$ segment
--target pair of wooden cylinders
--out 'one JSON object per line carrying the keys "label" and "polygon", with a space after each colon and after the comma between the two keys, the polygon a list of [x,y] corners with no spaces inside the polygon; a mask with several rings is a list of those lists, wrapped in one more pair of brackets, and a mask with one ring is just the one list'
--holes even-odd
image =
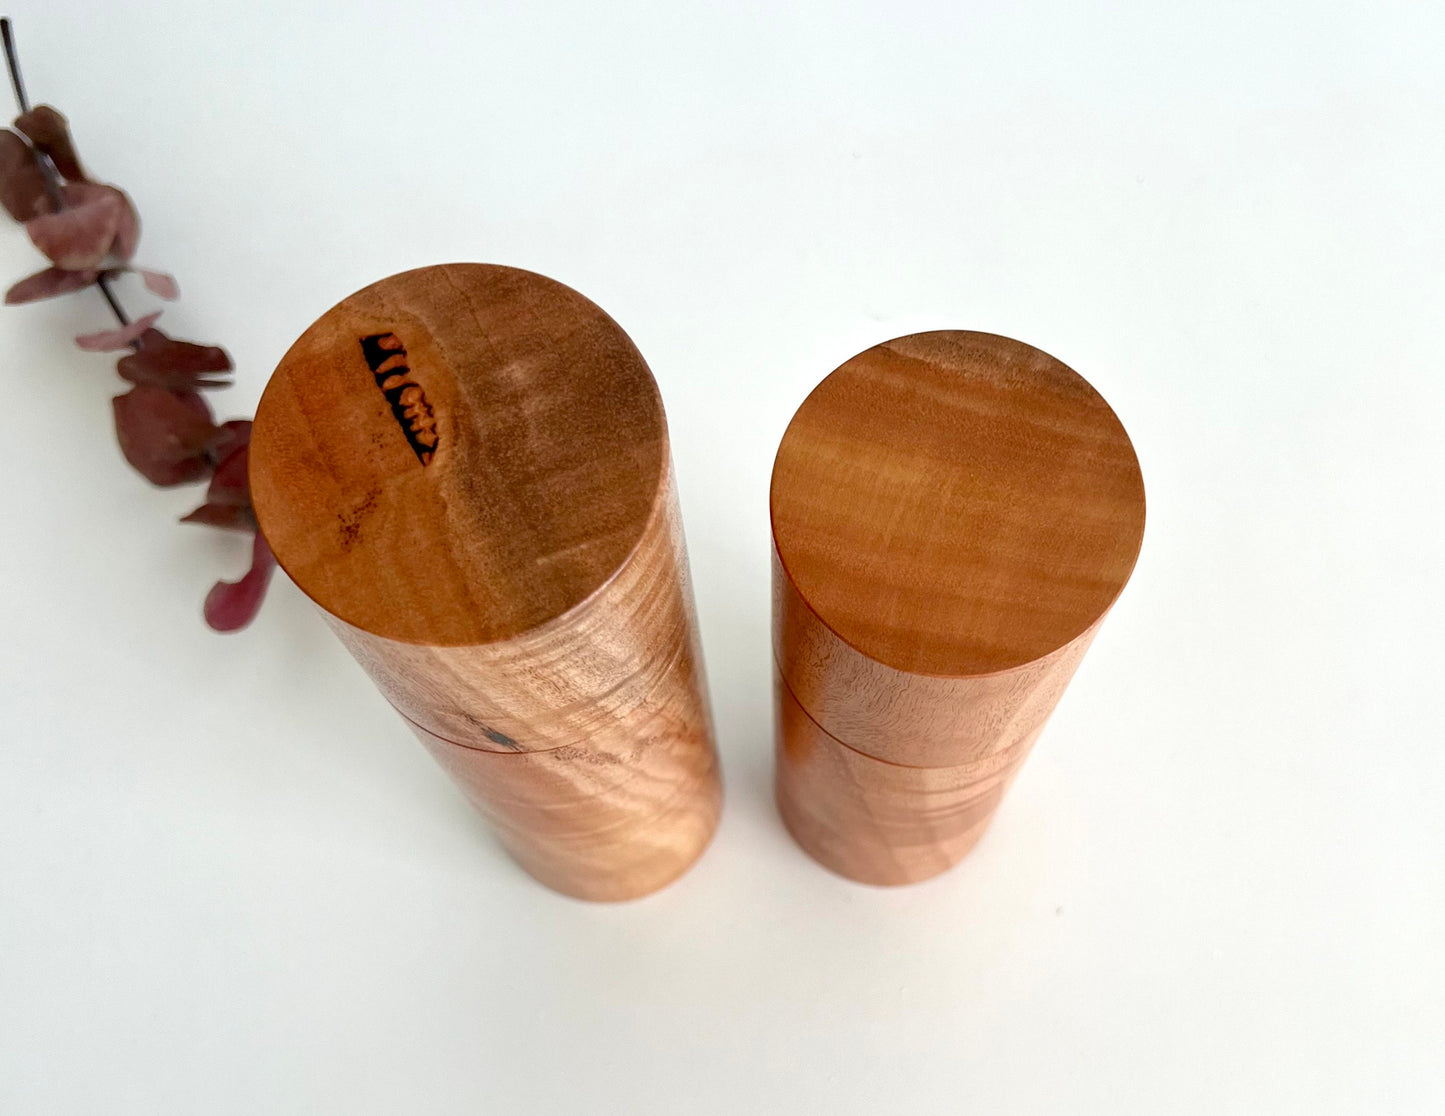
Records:
{"label": "pair of wooden cylinders", "polygon": [[1135,565],[1146,514],[1142,478],[1131,443],[1113,411],[1085,380],[1051,356],[1018,342],[984,333],[946,331],[907,336],[869,349],[832,372],[808,397],[789,424],[777,455],[771,487],[777,723],[776,792],[783,821],[808,854],[843,876],[876,885],[923,880],[955,864],[978,840]]}
{"label": "pair of wooden cylinders", "polygon": [[679,876],[701,855],[717,824],[721,795],[664,413],[655,382],[632,341],[603,311],[571,289],[534,273],[497,266],[464,264],[422,268],[385,279],[343,300],[309,328],[284,357],[259,403],[249,458],[252,495],[262,529],[284,570],[320,607],[334,630],[418,737],[491,823],[514,859],[547,886],[582,899],[615,900],[647,894]]}

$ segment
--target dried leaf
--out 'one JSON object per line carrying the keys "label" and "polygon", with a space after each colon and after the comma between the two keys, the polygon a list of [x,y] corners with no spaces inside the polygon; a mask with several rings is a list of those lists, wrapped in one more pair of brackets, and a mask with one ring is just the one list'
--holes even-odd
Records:
{"label": "dried leaf", "polygon": [[139,240],[139,218],[128,195],[114,185],[85,181],[66,183],[62,189],[62,196],[66,207],[78,206],[102,199],[109,199],[120,206],[119,218],[114,239],[110,250],[115,262],[126,264],[134,254]]}
{"label": "dried leaf", "polygon": [[179,289],[176,280],[169,274],[157,271],[144,269],[136,269],[148,290],[165,300],[174,300],[179,298]]}
{"label": "dried leaf", "polygon": [[27,277],[14,284],[5,294],[5,304],[16,305],[53,297],[82,289],[96,282],[99,273],[94,270],[67,270],[53,267]]}
{"label": "dried leaf", "polygon": [[176,375],[151,372],[131,367],[126,371],[121,373],[121,378],[135,384],[145,383],[173,391],[201,391],[225,388],[231,386],[231,380],[213,377]]}
{"label": "dried leaf", "polygon": [[224,350],[216,346],[206,346],[174,339],[157,329],[149,329],[139,337],[139,352],[155,362],[158,367],[166,371],[192,373],[216,373],[228,371],[232,368],[232,362]]}
{"label": "dried leaf", "polygon": [[233,365],[225,351],[216,346],[204,346],[172,339],[160,330],[152,328],[145,331],[136,340],[136,351],[118,360],[117,370],[121,377],[133,383],[150,383],[173,390],[195,390],[203,388],[227,386],[229,380],[217,374],[228,372]]}
{"label": "dried leaf", "polygon": [[14,122],[17,129],[28,137],[34,146],[48,155],[58,171],[66,180],[81,180],[85,177],[74,148],[65,116],[49,105],[39,105],[20,115]]}
{"label": "dried leaf", "polygon": [[39,216],[53,212],[54,206],[45,186],[45,177],[29,144],[16,132],[4,128],[0,133],[0,203],[15,221],[25,222]]}
{"label": "dried leaf", "polygon": [[249,420],[229,420],[216,428],[216,433],[207,448],[212,460],[222,461],[237,448],[249,445],[253,423]]}
{"label": "dried leaf", "polygon": [[121,216],[121,206],[113,196],[99,196],[59,211],[34,218],[26,222],[26,230],[32,242],[55,266],[70,270],[98,268],[112,250]]}
{"label": "dried leaf", "polygon": [[176,393],[149,385],[139,385],[112,400],[118,441],[126,460],[147,479],[159,486],[171,486],[203,478],[210,468],[205,449],[214,437],[215,429],[210,410],[202,397],[195,393]]}
{"label": "dried leaf", "polygon": [[78,347],[87,351],[118,351],[129,346],[159,319],[160,312],[154,312],[121,327],[75,337]]}
{"label": "dried leaf", "polygon": [[249,505],[235,506],[216,504],[208,502],[181,518],[180,522],[206,525],[223,529],[254,532],[258,529],[253,509]]}
{"label": "dried leaf", "polygon": [[252,564],[246,575],[236,583],[218,582],[207,595],[204,606],[205,619],[214,630],[225,632],[235,631],[245,627],[257,614],[276,564],[274,556],[262,535],[258,531],[253,540]]}
{"label": "dried leaf", "polygon": [[140,230],[140,226],[138,214],[128,196],[122,191],[113,187],[106,187],[116,190],[123,207],[120,222],[118,226],[113,251],[120,261],[127,262],[132,258],[138,245]]}
{"label": "dried leaf", "polygon": [[248,483],[249,444],[242,444],[231,451],[217,464],[207,491],[207,502],[211,504],[238,507],[250,507],[252,503]]}

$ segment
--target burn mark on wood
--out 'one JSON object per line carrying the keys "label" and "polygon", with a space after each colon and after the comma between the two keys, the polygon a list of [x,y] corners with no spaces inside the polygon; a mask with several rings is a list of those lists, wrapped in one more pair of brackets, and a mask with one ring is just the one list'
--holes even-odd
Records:
{"label": "burn mark on wood", "polygon": [[363,356],[410,446],[423,466],[429,464],[439,444],[435,412],[407,363],[407,353],[400,339],[392,331],[364,336],[360,340]]}

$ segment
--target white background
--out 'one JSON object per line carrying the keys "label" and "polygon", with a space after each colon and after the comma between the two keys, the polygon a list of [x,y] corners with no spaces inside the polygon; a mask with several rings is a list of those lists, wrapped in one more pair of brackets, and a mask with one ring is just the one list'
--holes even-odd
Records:
{"label": "white background", "polygon": [[[249,414],[276,359],[314,317],[354,288],[407,267],[456,259],[504,262],[550,274],[594,298],[630,332],[656,372],[670,416],[729,799],[716,843],[687,878],[646,901],[597,907],[551,895],[515,868],[292,586],[279,581],[258,623],[234,638],[209,634],[198,614],[208,584],[245,567],[241,539],[173,523],[199,492],[151,490],[122,464],[110,425],[111,363],[67,341],[108,321],[96,294],[1,312],[0,505],[0,1112],[17,1113],[1440,1112],[1445,1106],[1445,686],[1441,685],[1445,486],[1445,11],[1439,4],[468,4],[134,3],[22,0],[11,5],[32,95],[67,111],[89,166],[132,191],[146,224],[139,260],[175,271],[184,294],[161,324],[233,352],[239,383],[215,400],[223,415]],[[781,430],[812,384],[854,352],[895,335],[936,327],[989,329],[1035,343],[1085,374],[1117,410],[1137,445],[1149,494],[1149,528],[1137,572],[984,842],[955,872],[907,890],[872,890],[828,875],[790,843],[772,808],[766,483]],[[0,229],[4,283],[40,266],[19,228]]]}

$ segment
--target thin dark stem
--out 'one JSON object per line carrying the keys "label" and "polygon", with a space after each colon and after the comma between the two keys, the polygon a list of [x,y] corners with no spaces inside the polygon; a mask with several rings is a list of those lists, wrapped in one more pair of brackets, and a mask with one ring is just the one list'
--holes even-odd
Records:
{"label": "thin dark stem", "polygon": [[[101,274],[97,280],[97,286],[121,326],[130,324],[130,319],[111,289],[109,276]],[[132,347],[137,347],[135,342]]]}
{"label": "thin dark stem", "polygon": [[0,21],[0,37],[3,37],[3,44],[6,61],[16,101],[22,114],[29,110],[29,104],[24,85],[14,41],[11,23],[8,17],[2,17]]}
{"label": "thin dark stem", "polygon": [[[22,115],[29,110],[29,103],[20,66],[11,23],[8,17],[0,17],[0,36],[3,40],[5,59],[16,101]],[[41,171],[47,193],[56,211],[65,208],[60,176],[49,157],[32,146],[31,151]],[[110,286],[110,277],[102,273],[97,280],[97,285],[103,297],[120,325],[129,325],[130,319]],[[131,347],[139,347],[134,341]]]}
{"label": "thin dark stem", "polygon": [[[2,38],[6,63],[20,115],[26,113],[30,107],[22,76],[11,22],[8,17],[0,17],[0,38]],[[49,158],[32,146],[31,151],[41,171],[46,190],[52,204],[56,210],[63,208],[60,177]]]}

